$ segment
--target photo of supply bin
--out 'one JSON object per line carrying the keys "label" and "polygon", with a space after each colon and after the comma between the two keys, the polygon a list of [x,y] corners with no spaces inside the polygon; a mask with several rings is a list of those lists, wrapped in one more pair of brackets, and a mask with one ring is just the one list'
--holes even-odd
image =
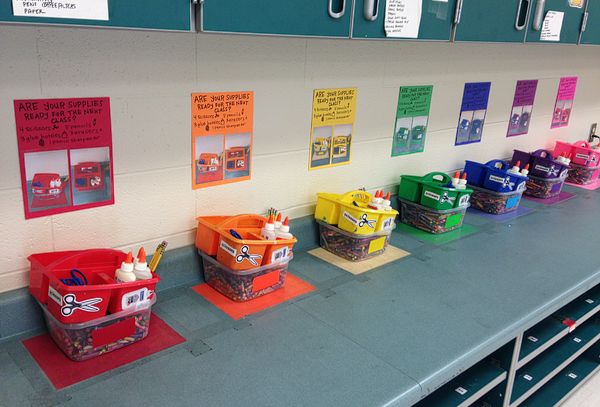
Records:
{"label": "photo of supply bin", "polygon": [[319,225],[320,241],[320,246],[326,250],[340,257],[350,261],[356,262],[368,259],[383,254],[388,246],[391,230],[376,232],[370,235],[357,235],[345,231],[321,221],[316,221]]}
{"label": "photo of supply bin", "polygon": [[104,177],[102,173],[101,163],[97,162],[82,162],[74,166],[74,187],[79,191],[90,191],[104,188]]}
{"label": "photo of supply bin", "polygon": [[541,178],[530,176],[526,187],[525,195],[531,196],[536,198],[547,199],[559,195],[566,179],[567,175],[560,178]]}
{"label": "photo of supply bin", "polygon": [[502,214],[514,211],[514,210],[518,209],[525,187],[521,190],[517,191],[502,193],[474,186],[470,186],[473,190],[470,202],[472,208],[491,214]]}
{"label": "photo of supply bin", "polygon": [[217,261],[227,268],[238,271],[247,270],[281,261],[290,255],[297,240],[295,238],[285,239],[268,240],[261,237],[261,230],[269,220],[267,218],[259,215],[246,214],[234,216],[206,216],[197,218],[198,224],[196,236],[196,247],[208,256],[216,256]]}
{"label": "photo of supply bin", "polygon": [[517,161],[521,161],[521,165],[525,165],[527,162],[530,166],[529,175],[537,178],[552,179],[566,177],[566,176],[570,167],[556,160],[548,150],[539,149],[532,153],[529,153],[518,150],[514,150],[513,156],[511,161],[511,165],[515,165]]}
{"label": "photo of supply bin", "polygon": [[591,167],[600,167],[600,151],[592,148],[588,142],[581,140],[571,144],[561,141],[556,141],[555,149],[552,154],[556,157],[562,154],[570,158],[572,163],[580,166]]}
{"label": "photo of supply bin", "polygon": [[326,193],[318,193],[315,214],[315,219],[331,225],[337,225],[338,228],[357,235],[370,235],[376,232],[392,230],[394,226],[394,220],[398,212],[390,207],[389,210],[383,209],[372,209],[367,206],[376,199],[380,199],[383,203],[383,197],[377,198],[365,191],[352,191],[342,195]]}
{"label": "photo of supply bin", "polygon": [[153,300],[130,310],[126,310],[94,319],[86,322],[69,324],[65,324],[56,319],[46,306],[40,303],[49,333],[54,341],[66,356],[75,361],[83,361],[124,347],[140,341],[148,335],[149,331],[151,312],[151,307],[155,301],[155,296]]}
{"label": "photo of supply bin", "polygon": [[213,288],[234,301],[242,302],[250,300],[269,293],[278,289],[284,286],[289,262],[294,257],[291,253],[282,260],[278,262],[246,270],[232,270],[205,253],[199,249],[199,253],[202,259],[204,279],[207,284]]}
{"label": "photo of supply bin", "polygon": [[600,166],[592,167],[584,166],[575,164],[571,164],[566,181],[574,184],[585,185],[589,184],[597,180],[600,174]]}
{"label": "photo of supply bin", "polygon": [[74,324],[92,321],[107,314],[137,307],[153,299],[156,284],[161,280],[155,273],[152,279],[121,283],[114,280],[115,273],[127,256],[124,252],[111,249],[93,249],[85,250],[34,254],[28,257],[31,265],[29,291],[60,324]]}
{"label": "photo of supply bin", "polygon": [[58,199],[65,191],[67,184],[68,176],[67,180],[63,180],[58,173],[37,173],[32,177],[31,188],[31,192],[33,196],[33,199],[42,200],[51,200]]}
{"label": "photo of supply bin", "polygon": [[461,227],[469,204],[463,207],[449,209],[447,210],[436,210],[399,198],[400,212],[400,219],[402,223],[406,224],[433,234],[439,234],[449,232]]}

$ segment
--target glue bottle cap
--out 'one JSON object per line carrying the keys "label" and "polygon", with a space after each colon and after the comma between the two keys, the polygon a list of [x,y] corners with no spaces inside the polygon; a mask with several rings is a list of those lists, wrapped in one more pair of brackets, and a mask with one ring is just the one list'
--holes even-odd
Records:
{"label": "glue bottle cap", "polygon": [[458,179],[460,179],[460,171],[456,171],[453,178]]}
{"label": "glue bottle cap", "polygon": [[138,252],[137,256],[138,260],[134,268],[139,271],[145,271],[147,267],[146,257],[145,248],[141,247]]}
{"label": "glue bottle cap", "polygon": [[288,217],[286,217],[280,229],[281,232],[285,233],[289,233],[290,228],[289,225],[289,221]]}
{"label": "glue bottle cap", "polygon": [[265,229],[269,231],[273,231],[275,230],[275,226],[273,222],[273,215],[271,214],[268,219],[267,223],[265,225]]}
{"label": "glue bottle cap", "polygon": [[131,251],[129,252],[128,253],[126,259],[122,262],[121,266],[121,270],[125,271],[126,272],[132,272],[134,268],[133,261],[133,255]]}

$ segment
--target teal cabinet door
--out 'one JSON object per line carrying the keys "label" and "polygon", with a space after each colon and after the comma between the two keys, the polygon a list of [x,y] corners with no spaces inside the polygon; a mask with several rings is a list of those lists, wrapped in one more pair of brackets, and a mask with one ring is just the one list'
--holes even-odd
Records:
{"label": "teal cabinet door", "polygon": [[203,0],[201,11],[201,30],[207,32],[222,32],[260,34],[304,36],[339,37],[350,37],[350,20],[352,12],[352,0],[298,0],[294,1],[286,0]]}
{"label": "teal cabinet door", "polygon": [[108,10],[109,20],[94,20],[13,16],[12,0],[0,0],[0,22],[47,24],[93,26],[144,29],[191,31],[193,27],[193,6],[191,0],[108,0]]}
{"label": "teal cabinet door", "polygon": [[[581,29],[583,18],[584,8],[573,7],[569,5],[569,0],[533,0],[529,21],[529,25],[527,35],[526,42],[554,43],[577,44]],[[542,30],[543,22],[549,10],[550,11],[564,12],[564,14],[560,36],[560,41],[540,41],[540,35]]]}
{"label": "teal cabinet door", "polygon": [[584,20],[585,22],[582,28],[584,30],[581,35],[580,44],[587,44],[600,45],[600,0],[587,0],[587,15],[584,15]]}
{"label": "teal cabinet door", "polygon": [[[418,39],[429,40],[449,41],[452,28],[452,24],[455,12],[456,0],[449,0],[446,2],[442,2],[434,0],[422,0],[422,14],[419,29]],[[352,34],[352,38],[387,38],[384,27],[385,12],[386,0],[355,0],[354,20]]]}
{"label": "teal cabinet door", "polygon": [[528,10],[532,0],[462,0],[462,6],[459,5],[459,11],[454,36],[454,41],[508,42],[525,42]]}

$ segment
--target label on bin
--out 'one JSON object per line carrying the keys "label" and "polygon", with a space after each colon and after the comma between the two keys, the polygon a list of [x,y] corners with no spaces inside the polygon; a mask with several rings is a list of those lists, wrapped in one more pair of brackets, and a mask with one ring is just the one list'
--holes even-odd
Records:
{"label": "label on bin", "polygon": [[454,390],[458,393],[458,394],[463,395],[467,393],[469,391],[467,390],[466,389],[462,387],[459,387]]}
{"label": "label on bin", "polygon": [[464,195],[460,197],[459,201],[459,205],[460,207],[464,207],[467,206],[470,200],[470,195]]}
{"label": "label on bin", "polygon": [[571,372],[572,373],[570,373],[567,375],[568,377],[573,379],[577,379],[578,376],[575,374]]}
{"label": "label on bin", "polygon": [[582,340],[580,338],[576,337],[575,338],[574,336],[573,341],[577,343],[581,343]]}
{"label": "label on bin", "polygon": [[121,301],[121,307],[123,310],[136,307],[146,303],[149,300],[150,294],[148,289],[144,287],[144,288],[129,292],[123,295]]}
{"label": "label on bin", "polygon": [[537,338],[533,336],[529,336],[527,339],[532,342],[534,342],[534,343],[538,341],[538,338]]}
{"label": "label on bin", "polygon": [[279,283],[281,274],[280,271],[282,270],[277,270],[259,276],[254,278],[252,282],[252,292],[255,293],[262,290],[273,286]]}
{"label": "label on bin", "polygon": [[223,240],[221,240],[220,243],[220,248],[224,250],[225,252],[229,254],[233,257],[236,257],[237,253],[236,249],[231,246],[226,242]]}
{"label": "label on bin", "polygon": [[589,155],[578,153],[576,154],[576,158],[587,160],[589,159]]}
{"label": "label on bin", "polygon": [[48,291],[48,297],[55,301],[57,304],[62,306],[62,296],[53,288],[49,286]]}
{"label": "label on bin", "polygon": [[489,175],[489,180],[503,185],[503,188],[508,188],[512,190],[513,189],[515,184],[513,184],[515,183],[510,181],[510,177],[500,177],[493,175]]}
{"label": "label on bin", "polygon": [[533,377],[527,374],[526,373],[523,377],[525,380],[530,381],[534,378]]}
{"label": "label on bin", "polygon": [[438,201],[439,201],[441,197],[440,195],[430,191],[425,191],[424,194],[425,197]]}
{"label": "label on bin", "polygon": [[289,249],[287,246],[276,250],[272,252],[271,261],[271,263],[273,263],[284,260],[288,257],[289,253]]}
{"label": "label on bin", "polygon": [[380,250],[384,249],[387,237],[386,236],[382,236],[382,237],[372,240],[369,244],[368,250],[368,254],[371,254]]}
{"label": "label on bin", "polygon": [[549,167],[544,166],[542,165],[536,164],[534,168],[537,170],[548,173],[548,174],[558,176],[559,171],[558,170],[554,165],[552,165]]}

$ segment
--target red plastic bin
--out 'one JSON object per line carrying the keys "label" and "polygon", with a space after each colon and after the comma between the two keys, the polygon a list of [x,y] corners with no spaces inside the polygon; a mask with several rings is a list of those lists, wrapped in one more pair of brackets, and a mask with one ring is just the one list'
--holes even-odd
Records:
{"label": "red plastic bin", "polygon": [[[113,313],[133,308],[151,296],[160,279],[156,274],[152,279],[136,281],[127,283],[119,283],[114,280],[115,271],[126,257],[124,252],[111,249],[92,249],[88,250],[55,252],[36,254],[27,257],[31,262],[29,291],[39,302],[47,306],[48,311],[61,323],[68,324],[87,322],[105,315],[109,312]],[[87,280],[87,285],[67,285],[60,280],[73,278],[72,270],[79,270]]]}

